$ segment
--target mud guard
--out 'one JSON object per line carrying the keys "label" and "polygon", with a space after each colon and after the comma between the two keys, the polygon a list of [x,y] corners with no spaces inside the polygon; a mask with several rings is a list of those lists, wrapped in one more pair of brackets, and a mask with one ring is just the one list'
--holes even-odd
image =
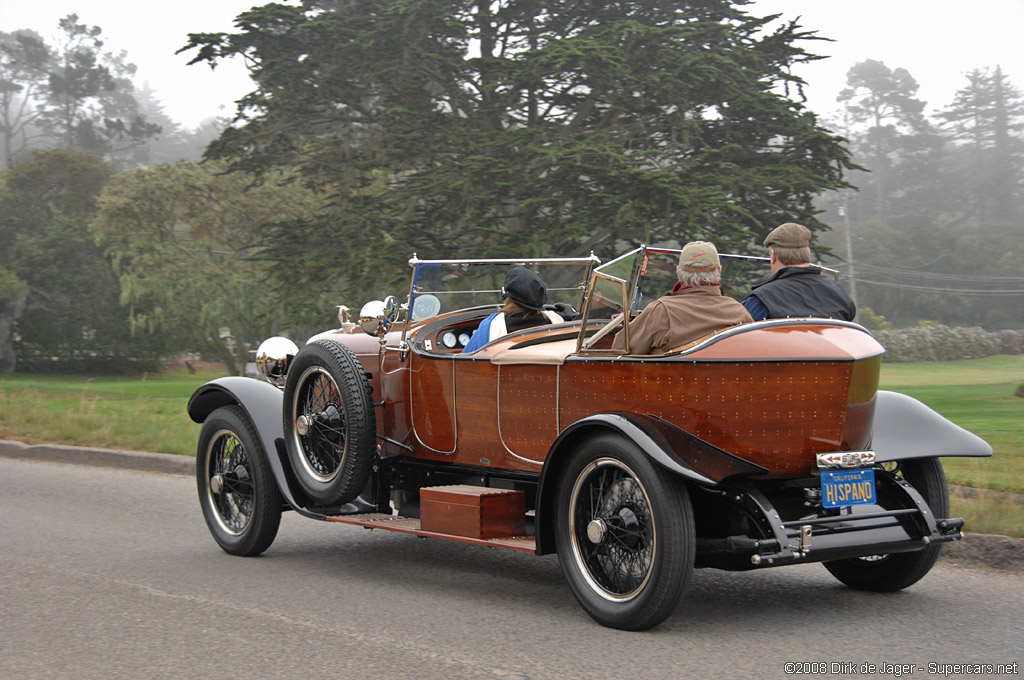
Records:
{"label": "mud guard", "polygon": [[553,522],[558,518],[548,517],[545,511],[555,505],[555,490],[568,452],[578,441],[596,431],[614,431],[626,437],[661,467],[692,482],[713,486],[734,475],[758,475],[768,473],[767,469],[729,453],[652,414],[638,414],[623,412],[611,412],[591,415],[576,422],[563,431],[550,448],[539,481],[536,510],[536,554],[547,554],[556,551]]}
{"label": "mud guard", "polygon": [[987,457],[992,455],[993,448],[978,436],[953,423],[916,399],[901,393],[879,390],[876,397],[872,439],[868,448],[874,451],[876,462],[894,461],[918,458],[945,457]]}
{"label": "mud guard", "polygon": [[291,508],[307,516],[323,519],[323,515],[310,512],[304,508],[309,503],[288,477],[291,470],[286,470],[278,448],[283,445],[283,392],[269,383],[250,378],[236,376],[219,378],[202,385],[191,397],[186,410],[193,421],[201,423],[216,409],[222,406],[238,404],[245,411],[255,427],[266,452],[271,471],[282,494]]}

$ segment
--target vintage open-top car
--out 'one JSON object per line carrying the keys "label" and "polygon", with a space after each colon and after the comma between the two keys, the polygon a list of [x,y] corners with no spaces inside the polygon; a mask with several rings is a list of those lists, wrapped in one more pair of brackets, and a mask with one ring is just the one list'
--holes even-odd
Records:
{"label": "vintage open-top car", "polygon": [[[584,609],[601,624],[624,629],[648,629],[672,614],[697,566],[741,570],[819,561],[841,581],[856,588],[888,592],[908,587],[929,572],[944,541],[960,538],[963,520],[951,517],[941,456],[991,456],[991,447],[912,398],[877,389],[883,347],[862,327],[850,322],[804,318],[770,320],[734,326],[661,355],[631,355],[628,319],[673,286],[679,250],[641,247],[603,265],[595,258],[439,261],[411,259],[412,281],[403,304],[394,298],[366,304],[357,325],[342,315],[341,328],[314,336],[300,349],[284,337],[264,341],[256,359],[264,379],[220,378],[200,387],[187,406],[192,420],[203,424],[197,450],[198,496],[211,534],[226,552],[256,556],[272,545],[284,509],[323,520],[543,554],[557,553],[569,585]],[[565,320],[501,335],[473,352],[462,352],[481,320],[495,312],[502,281],[512,265],[528,265],[547,282],[551,306]]]}

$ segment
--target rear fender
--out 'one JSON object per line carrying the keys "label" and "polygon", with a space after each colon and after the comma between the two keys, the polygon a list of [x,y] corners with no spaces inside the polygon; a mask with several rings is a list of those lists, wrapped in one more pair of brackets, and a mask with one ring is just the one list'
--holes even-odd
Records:
{"label": "rear fender", "polygon": [[194,422],[201,423],[217,408],[237,404],[244,410],[255,427],[265,450],[272,473],[281,492],[288,504],[294,509],[302,511],[309,502],[290,479],[290,470],[286,469],[282,459],[284,437],[283,426],[283,391],[268,383],[251,378],[239,377],[223,377],[204,384],[190,398],[186,411]]}
{"label": "rear fender", "polygon": [[591,415],[578,421],[564,430],[555,441],[550,449],[540,476],[536,509],[536,554],[546,554],[556,551],[554,533],[556,490],[570,453],[590,437],[603,432],[617,432],[631,441],[653,461],[668,471],[694,483],[714,486],[729,477],[737,475],[765,474],[767,469],[733,455],[654,415],[614,412]]}
{"label": "rear fender", "polygon": [[978,436],[953,423],[916,399],[900,393],[881,390],[877,393],[870,449],[874,451],[876,462],[894,461],[918,458],[941,457],[987,457],[992,455],[993,448]]}

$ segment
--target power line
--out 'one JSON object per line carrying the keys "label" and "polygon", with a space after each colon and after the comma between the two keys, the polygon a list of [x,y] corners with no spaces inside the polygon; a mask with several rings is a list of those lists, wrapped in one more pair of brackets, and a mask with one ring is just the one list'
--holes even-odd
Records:
{"label": "power line", "polygon": [[870,279],[863,279],[859,278],[855,280],[864,284],[893,288],[951,295],[978,296],[1005,296],[1024,295],[1024,289],[1016,290],[989,290],[954,288],[938,288],[931,286],[923,286],[879,281]]}
{"label": "power line", "polygon": [[1024,277],[1010,276],[992,276],[930,272],[896,269],[858,263],[858,267],[862,272],[880,276],[886,276],[911,280],[930,280],[944,282],[950,282],[977,283],[993,285],[1009,285],[1024,284]]}

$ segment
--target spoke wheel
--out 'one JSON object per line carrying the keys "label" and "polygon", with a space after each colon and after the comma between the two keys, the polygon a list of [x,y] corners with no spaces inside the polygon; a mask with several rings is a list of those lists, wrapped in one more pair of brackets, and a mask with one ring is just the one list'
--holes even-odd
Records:
{"label": "spoke wheel", "polygon": [[305,346],[296,356],[290,368],[284,392],[284,425],[286,446],[297,480],[310,498],[321,505],[330,505],[348,502],[357,496],[367,483],[375,454],[376,425],[369,385],[357,359],[348,347],[329,341],[319,341]]}
{"label": "spoke wheel", "polygon": [[[826,569],[841,582],[853,588],[878,592],[889,592],[901,590],[915,583],[925,576],[934,565],[941,551],[942,543],[933,543],[918,551],[905,553],[883,554],[823,563]],[[905,460],[901,464],[899,474],[922,495],[936,518],[947,518],[949,514],[949,499],[947,483],[941,463],[937,458]],[[883,506],[893,505],[884,503],[884,498],[880,497]]]}
{"label": "spoke wheel", "polygon": [[204,422],[197,449],[197,483],[200,502],[207,525],[217,543],[228,553],[248,556],[260,554],[270,546],[278,531],[283,500],[270,471],[265,451],[249,419],[240,407],[230,406],[215,410]]}
{"label": "spoke wheel", "polygon": [[692,574],[694,555],[694,532],[692,511],[685,485],[654,464],[630,442],[615,434],[597,436],[572,452],[558,490],[558,554],[571,588],[588,614],[605,626],[640,631],[658,624],[673,612]]}

